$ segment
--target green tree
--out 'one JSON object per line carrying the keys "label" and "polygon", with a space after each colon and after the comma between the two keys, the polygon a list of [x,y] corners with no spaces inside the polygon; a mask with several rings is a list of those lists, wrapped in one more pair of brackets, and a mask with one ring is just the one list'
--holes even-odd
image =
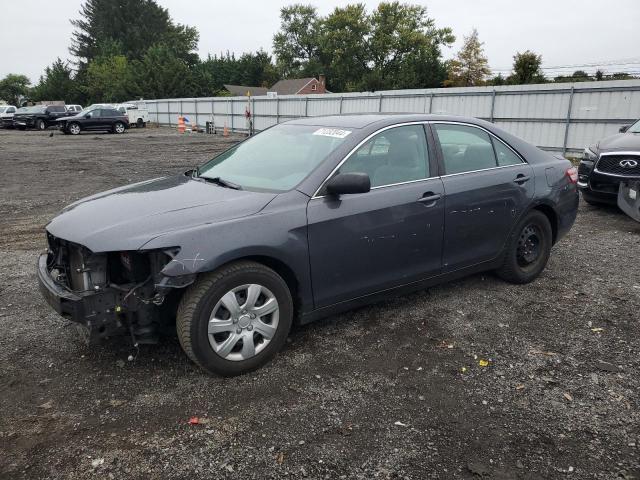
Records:
{"label": "green tree", "polygon": [[500,86],[505,85],[507,84],[507,80],[503,77],[501,73],[492,78],[488,81],[489,85],[496,86]]}
{"label": "green tree", "polygon": [[313,6],[295,5],[281,9],[281,28],[274,38],[274,50],[280,71],[285,76],[328,74],[328,87],[333,90],[368,90],[440,86],[446,77],[446,70],[441,57],[441,47],[453,43],[454,37],[448,28],[436,28],[434,20],[428,17],[426,7],[395,2],[381,2],[372,13],[367,14],[362,3],[335,9],[328,17],[320,17]]}
{"label": "green tree", "polygon": [[15,74],[8,74],[4,79],[0,80],[0,99],[17,106],[20,106],[21,100],[28,95],[29,91],[30,80],[25,75]]}
{"label": "green tree", "polygon": [[87,67],[86,76],[86,84],[84,87],[85,94],[90,103],[116,103],[125,101],[130,99],[133,92],[131,66],[124,55],[113,55],[115,56],[98,57],[92,60]]}
{"label": "green tree", "polygon": [[464,37],[464,44],[454,60],[449,63],[448,74],[448,78],[445,82],[445,86],[452,86],[463,87],[483,85],[485,83],[485,79],[491,72],[488,65],[488,61],[485,55],[482,47],[483,43],[479,41],[478,33],[475,27],[469,36]]}
{"label": "green tree", "polygon": [[277,59],[277,66],[280,72],[284,76],[314,75],[320,73],[319,68],[321,64],[320,59],[321,28],[322,20],[318,15],[316,8],[310,5],[295,4],[281,9],[280,13],[281,23],[280,31],[275,34],[273,41],[273,49]]}
{"label": "green tree", "polygon": [[[410,88],[441,86],[447,71],[442,68],[431,70],[438,64],[442,64],[440,45],[450,45],[455,39],[450,28],[436,28],[434,19],[428,17],[426,7],[419,5],[403,4],[398,1],[380,3],[371,15],[372,31],[368,42],[372,69],[365,82],[366,90]],[[428,69],[422,68],[428,65]]]}
{"label": "green tree", "polygon": [[134,62],[132,69],[135,87],[135,95],[147,98],[160,98],[193,97],[195,86],[189,65],[177,55],[173,48],[164,44],[158,44],[149,48],[141,60]]}
{"label": "green tree", "polygon": [[161,7],[153,0],[86,0],[80,11],[80,18],[70,21],[75,28],[70,49],[71,53],[78,58],[80,64],[87,64],[97,57],[105,55],[105,44],[110,48],[118,44],[119,52],[130,60],[140,60],[153,44],[164,42],[171,46],[182,60],[190,64],[197,64],[198,58],[193,51],[197,48],[198,34],[195,28],[173,23],[166,8]]}
{"label": "green tree", "polygon": [[554,82],[559,83],[578,82],[591,81],[592,79],[586,71],[580,70],[576,70],[572,75],[568,76],[562,76],[562,75],[554,77]]}
{"label": "green tree", "polygon": [[359,88],[363,77],[368,73],[369,52],[368,46],[362,42],[369,37],[371,32],[371,22],[363,4],[356,4],[337,8],[322,21],[320,41],[321,45],[321,62],[324,66],[322,73],[326,74],[329,79],[331,88],[337,91],[352,91]]}
{"label": "green tree", "polygon": [[77,85],[73,77],[73,71],[67,62],[63,62],[59,57],[53,62],[51,66],[47,66],[44,73],[40,78],[39,83],[33,88],[31,96],[33,100],[39,101],[44,100],[63,100],[69,103],[75,103],[79,101],[80,95]]}
{"label": "green tree", "polygon": [[518,52],[514,57],[513,72],[508,78],[508,83],[518,85],[522,84],[543,83],[546,81],[541,69],[542,61],[541,55],[538,55],[531,51],[528,50],[522,53]]}

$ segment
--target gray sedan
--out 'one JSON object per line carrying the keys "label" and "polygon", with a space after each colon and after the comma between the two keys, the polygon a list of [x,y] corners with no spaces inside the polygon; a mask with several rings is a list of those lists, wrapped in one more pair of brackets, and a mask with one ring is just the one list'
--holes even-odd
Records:
{"label": "gray sedan", "polygon": [[47,225],[48,252],[39,258],[38,275],[42,293],[55,310],[81,325],[90,341],[125,334],[139,343],[154,343],[162,326],[174,324],[181,344],[189,358],[208,371],[223,375],[237,375],[262,366],[282,348],[293,322],[304,323],[391,296],[426,287],[477,272],[492,270],[508,282],[525,283],[534,280],[545,267],[553,245],[567,233],[575,220],[578,205],[577,170],[567,161],[540,150],[489,123],[471,118],[400,114],[311,117],[277,125],[233,147],[198,168],[176,176],[155,179],[91,196],[69,206]]}

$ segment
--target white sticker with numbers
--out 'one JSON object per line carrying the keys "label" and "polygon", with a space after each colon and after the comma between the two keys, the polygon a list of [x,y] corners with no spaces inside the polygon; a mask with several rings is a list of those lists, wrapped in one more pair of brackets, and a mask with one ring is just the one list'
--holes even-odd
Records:
{"label": "white sticker with numbers", "polygon": [[332,128],[322,128],[315,131],[313,135],[327,136],[329,137],[340,138],[342,139],[348,136],[352,132],[347,130]]}

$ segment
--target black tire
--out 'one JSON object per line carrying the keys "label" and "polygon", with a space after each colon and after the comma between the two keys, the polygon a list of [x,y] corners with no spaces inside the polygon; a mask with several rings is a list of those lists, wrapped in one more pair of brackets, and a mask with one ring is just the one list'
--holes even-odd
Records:
{"label": "black tire", "polygon": [[138,118],[136,124],[136,128],[142,128],[144,127],[144,123],[142,119],[140,118]]}
{"label": "black tire", "polygon": [[35,126],[37,130],[43,131],[47,128],[46,125],[45,121],[41,119],[38,119],[36,122]]}
{"label": "black tire", "polygon": [[82,129],[79,123],[75,122],[69,123],[66,127],[65,131],[66,131],[72,135],[79,135]]}
{"label": "black tire", "polygon": [[496,272],[500,278],[510,283],[521,284],[529,283],[538,277],[545,267],[549,257],[553,241],[552,230],[549,220],[542,212],[533,209],[520,220],[509,240],[505,250],[503,264]]}
{"label": "black tire", "polygon": [[[115,122],[113,126],[112,133],[116,133],[116,134],[120,133],[125,133],[126,129],[124,123],[120,122]],[[119,132],[117,131],[121,129],[121,132]]]}
{"label": "black tire", "polygon": [[[273,270],[259,263],[250,261],[238,261],[225,266],[215,271],[202,275],[185,293],[178,307],[176,325],[178,337],[182,348],[190,359],[206,371],[226,377],[240,375],[257,369],[272,359],[285,343],[293,320],[293,303],[291,293],[285,281]],[[210,317],[216,305],[226,293],[239,286],[252,283],[258,283],[271,291],[278,302],[279,316],[277,328],[274,335],[264,349],[252,357],[244,360],[227,360],[215,352],[209,341],[208,326]]]}

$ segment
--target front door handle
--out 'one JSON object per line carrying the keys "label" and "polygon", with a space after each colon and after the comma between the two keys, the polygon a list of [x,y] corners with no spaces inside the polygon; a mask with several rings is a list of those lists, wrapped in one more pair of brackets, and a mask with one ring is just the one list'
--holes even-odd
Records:
{"label": "front door handle", "polygon": [[426,206],[431,206],[435,204],[435,202],[441,198],[442,198],[442,195],[438,193],[431,192],[427,192],[417,201],[419,202],[428,205]]}
{"label": "front door handle", "polygon": [[518,174],[514,180],[514,182],[520,185],[521,185],[530,180],[530,177],[522,174]]}

